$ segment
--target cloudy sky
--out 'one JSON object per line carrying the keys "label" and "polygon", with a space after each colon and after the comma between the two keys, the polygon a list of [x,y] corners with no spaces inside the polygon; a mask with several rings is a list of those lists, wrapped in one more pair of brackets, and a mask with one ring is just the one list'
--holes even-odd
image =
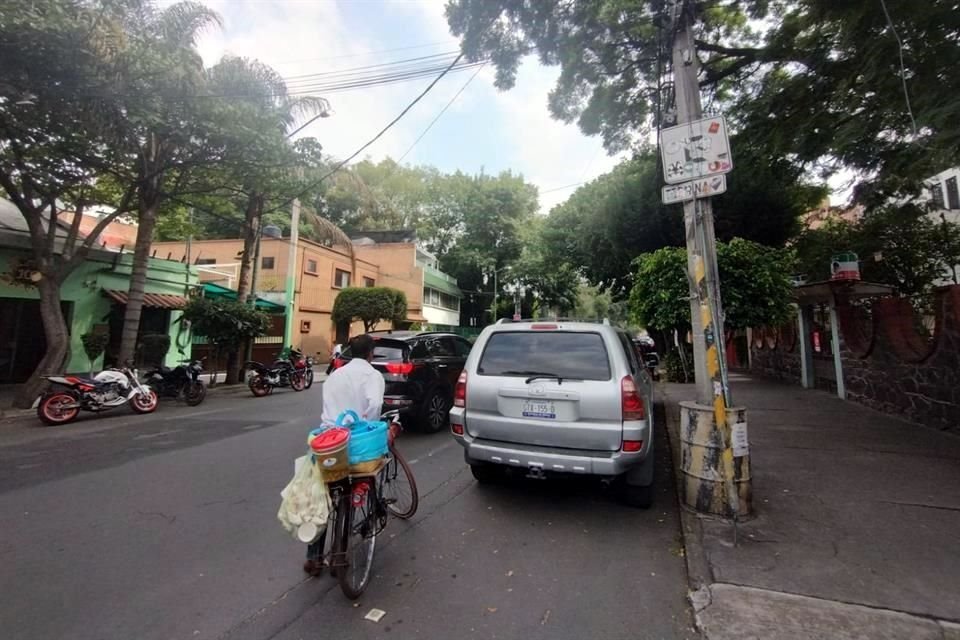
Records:
{"label": "cloudy sky", "polygon": [[[450,35],[443,14],[443,0],[205,0],[223,17],[224,28],[204,34],[199,46],[206,63],[214,64],[224,53],[257,58],[288,78],[310,74],[343,70],[459,50],[457,41]],[[493,70],[485,66],[423,139],[407,154],[404,163],[433,165],[445,171],[496,173],[510,168],[540,188],[542,212],[567,198],[575,188],[566,186],[588,180],[612,168],[617,161],[604,153],[599,138],[584,137],[575,126],[552,120],[545,105],[559,69],[542,66],[533,58],[524,63],[515,88],[503,93],[493,86]],[[430,77],[394,85],[328,94],[334,112],[331,118],[318,120],[302,133],[319,138],[326,152],[340,158],[350,155],[398,114],[430,83]],[[449,74],[396,125],[363,154],[375,160],[402,155],[475,72],[470,70]]]}

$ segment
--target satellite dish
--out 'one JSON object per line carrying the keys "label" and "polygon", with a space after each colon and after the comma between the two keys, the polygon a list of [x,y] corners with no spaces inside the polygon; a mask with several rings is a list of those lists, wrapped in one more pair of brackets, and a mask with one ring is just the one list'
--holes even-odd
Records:
{"label": "satellite dish", "polygon": [[263,237],[276,238],[282,238],[282,233],[281,229],[277,226],[273,225],[268,225],[263,228],[262,233]]}

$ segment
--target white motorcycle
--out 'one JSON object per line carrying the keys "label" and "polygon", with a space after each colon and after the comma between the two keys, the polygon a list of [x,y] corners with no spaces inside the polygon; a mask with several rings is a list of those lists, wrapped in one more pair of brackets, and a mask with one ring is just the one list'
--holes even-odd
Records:
{"label": "white motorcycle", "polygon": [[128,368],[104,370],[92,378],[84,378],[76,376],[43,376],[53,385],[39,400],[37,407],[38,418],[44,423],[51,426],[65,424],[75,419],[81,410],[96,412],[101,412],[129,403],[134,412],[140,414],[152,413],[158,406],[158,396],[156,391],[138,381],[137,372]]}

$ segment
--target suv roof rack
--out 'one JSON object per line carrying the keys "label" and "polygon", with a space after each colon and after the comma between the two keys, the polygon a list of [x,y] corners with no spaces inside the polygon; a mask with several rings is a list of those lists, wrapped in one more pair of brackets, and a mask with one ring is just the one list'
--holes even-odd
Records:
{"label": "suv roof rack", "polygon": [[510,318],[499,318],[495,324],[499,325],[503,324],[518,323],[543,322],[568,322],[591,323],[599,323],[607,326],[611,326],[611,322],[607,317],[600,320],[589,318],[561,317],[548,317],[546,318],[523,318],[519,320],[514,320]]}

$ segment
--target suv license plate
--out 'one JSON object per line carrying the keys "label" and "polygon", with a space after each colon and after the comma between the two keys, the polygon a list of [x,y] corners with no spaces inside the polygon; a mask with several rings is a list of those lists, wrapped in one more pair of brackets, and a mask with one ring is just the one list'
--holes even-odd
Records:
{"label": "suv license plate", "polygon": [[557,415],[554,402],[532,401],[525,401],[523,405],[522,415],[526,417],[548,419],[555,419]]}

